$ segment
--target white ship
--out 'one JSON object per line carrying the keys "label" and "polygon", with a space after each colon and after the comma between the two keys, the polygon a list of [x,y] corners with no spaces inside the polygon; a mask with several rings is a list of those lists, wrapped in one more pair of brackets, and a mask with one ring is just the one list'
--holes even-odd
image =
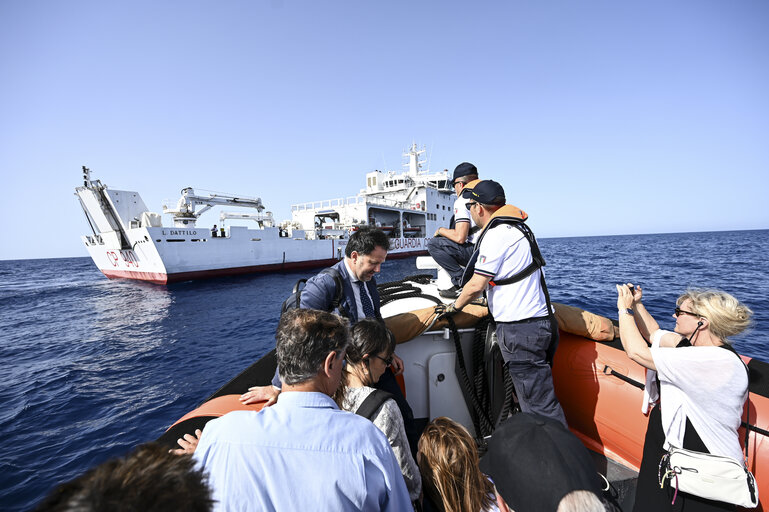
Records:
{"label": "white ship", "polygon": [[[75,189],[93,234],[81,237],[96,266],[109,278],[126,278],[164,284],[179,281],[237,274],[327,266],[341,259],[349,236],[362,226],[377,226],[389,234],[391,241],[390,258],[426,254],[426,242],[439,226],[447,226],[452,214],[453,194],[447,170],[434,173],[422,169],[424,148],[420,149],[414,144],[403,156],[408,158],[405,172],[375,171],[366,174],[366,187],[353,197],[293,205],[291,220],[277,224],[259,198],[236,197],[218,194],[196,195],[192,188],[185,188],[175,208],[163,207],[163,212],[173,216],[173,226],[163,226],[161,214],[150,212],[137,192],[112,190],[98,180],[92,180],[88,169],[83,167],[84,185]],[[217,229],[197,226],[199,216],[213,207],[222,205],[253,209],[256,213],[221,212]],[[254,220],[255,228],[225,225],[228,219]]]}

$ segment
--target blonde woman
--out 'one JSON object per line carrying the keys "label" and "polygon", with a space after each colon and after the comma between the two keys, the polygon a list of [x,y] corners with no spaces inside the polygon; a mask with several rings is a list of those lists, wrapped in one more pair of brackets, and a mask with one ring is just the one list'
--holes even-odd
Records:
{"label": "blonde woman", "polygon": [[[661,458],[670,446],[734,458],[742,461],[743,455],[737,433],[748,391],[748,375],[745,366],[727,339],[749,327],[752,311],[728,293],[715,290],[689,290],[678,298],[673,315],[676,320],[674,332],[662,330],[643,305],[641,288],[629,285],[617,285],[620,335],[623,346],[631,359],[648,369],[643,408],[645,414],[652,405],[637,486],[635,512],[674,510],[699,511],[734,510],[735,506],[679,492],[673,504],[674,491],[667,480],[663,489],[658,483],[658,469]],[[652,342],[649,347],[644,338]]]}
{"label": "blonde woman", "polygon": [[446,417],[438,417],[428,424],[421,437],[418,446],[417,461],[422,477],[424,493],[438,508],[446,512],[496,512],[509,510],[502,499],[495,494],[494,484],[479,470],[479,459],[475,442],[466,429],[461,425]]}

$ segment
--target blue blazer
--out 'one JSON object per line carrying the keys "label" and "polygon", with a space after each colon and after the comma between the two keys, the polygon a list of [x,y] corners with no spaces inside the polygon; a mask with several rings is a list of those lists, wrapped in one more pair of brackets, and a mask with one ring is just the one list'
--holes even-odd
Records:
{"label": "blue blazer", "polygon": [[[316,309],[330,312],[332,302],[335,296],[336,283],[330,274],[320,273],[309,279],[301,293],[300,307],[306,309]],[[340,304],[347,314],[351,324],[355,323],[359,320],[357,307],[350,277],[343,259],[333,266],[341,274],[343,286],[343,296]],[[381,319],[380,306],[380,299],[375,280],[373,278],[365,284],[373,302],[376,318]]]}
{"label": "blue blazer", "polygon": [[[332,303],[336,293],[336,282],[331,275],[324,273],[318,273],[307,281],[301,293],[300,308],[305,309],[316,309],[326,311],[330,311]],[[332,266],[341,274],[343,285],[343,295],[340,305],[347,314],[351,325],[359,321],[356,302],[349,274],[343,260]],[[376,282],[373,278],[365,283],[372,300],[377,320],[382,320],[380,309],[380,296],[376,286]],[[272,382],[275,387],[282,388],[277,367]]]}

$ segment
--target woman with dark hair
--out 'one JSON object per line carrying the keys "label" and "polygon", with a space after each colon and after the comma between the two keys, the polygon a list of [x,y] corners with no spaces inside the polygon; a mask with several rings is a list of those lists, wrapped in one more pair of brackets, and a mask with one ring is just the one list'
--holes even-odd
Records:
{"label": "woman with dark hair", "polygon": [[[674,332],[662,330],[643,305],[641,288],[629,285],[617,285],[620,335],[622,344],[630,359],[647,368],[643,412],[654,406],[650,414],[637,486],[635,512],[672,510],[699,511],[735,510],[736,506],[699,497],[672,489],[668,478],[661,489],[658,480],[660,460],[671,447],[686,449],[744,460],[737,432],[748,392],[748,375],[745,366],[727,338],[740,333],[750,325],[752,311],[729,294],[715,290],[689,290],[678,298],[673,316],[676,320]],[[649,347],[644,338],[652,341]]]}
{"label": "woman with dark hair", "polygon": [[465,428],[458,423],[446,417],[438,417],[428,424],[419,440],[417,457],[424,484],[425,496],[440,510],[447,512],[499,512],[501,504],[503,510],[509,510],[502,499],[497,497],[493,483],[480,471],[476,443]]}
{"label": "woman with dark hair", "polygon": [[[355,413],[374,390],[373,386],[392,363],[395,346],[395,342],[390,333],[382,323],[374,319],[366,318],[355,324],[351,329],[351,340],[346,352],[347,367],[339,401],[341,408]],[[370,415],[370,419],[387,437],[402,471],[412,502],[418,501],[421,493],[421,480],[418,468],[412,456],[405,430],[403,418],[397,403],[392,398],[388,398]]]}

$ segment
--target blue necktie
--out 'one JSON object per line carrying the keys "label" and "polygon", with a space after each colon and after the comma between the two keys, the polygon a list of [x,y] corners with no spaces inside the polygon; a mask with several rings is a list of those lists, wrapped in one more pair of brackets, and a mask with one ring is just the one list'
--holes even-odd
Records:
{"label": "blue necktie", "polygon": [[373,318],[376,316],[375,313],[374,308],[366,290],[364,281],[357,281],[360,293],[360,299],[364,314],[366,318]]}

